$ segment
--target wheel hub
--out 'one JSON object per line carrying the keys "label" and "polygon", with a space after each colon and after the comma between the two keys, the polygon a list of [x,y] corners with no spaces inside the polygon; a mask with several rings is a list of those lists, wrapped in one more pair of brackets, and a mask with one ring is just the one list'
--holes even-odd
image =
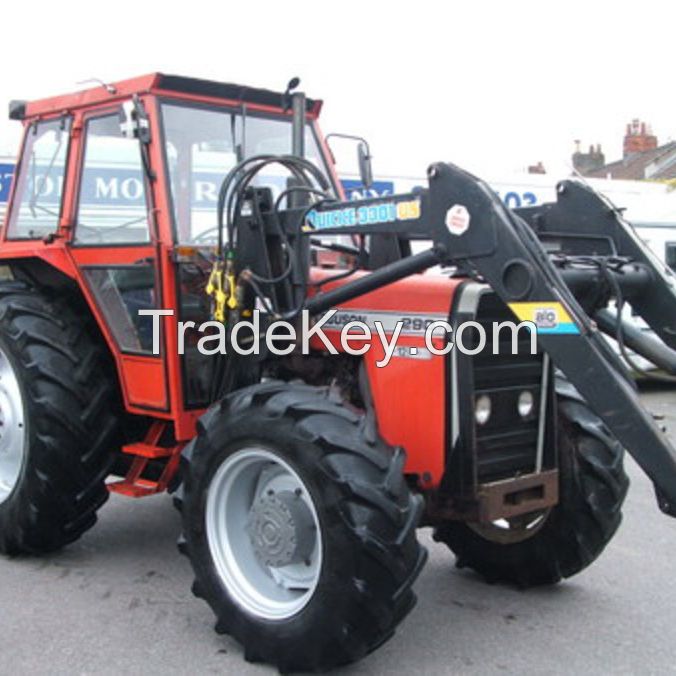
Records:
{"label": "wheel hub", "polygon": [[205,518],[209,549],[221,581],[236,602],[250,614],[270,620],[289,618],[300,611],[311,599],[319,582],[322,568],[322,531],[312,494],[296,470],[272,449],[250,444],[225,458],[211,480],[208,490]]}
{"label": "wheel hub", "polygon": [[485,539],[500,544],[515,544],[529,539],[537,533],[546,522],[551,510],[545,509],[510,518],[487,523],[468,523],[469,528]]}
{"label": "wheel hub", "polygon": [[300,492],[282,491],[278,493],[271,491],[255,501],[249,513],[247,529],[254,552],[259,561],[267,566],[276,568],[307,561],[315,545],[315,530],[313,517],[306,503],[302,500]]}

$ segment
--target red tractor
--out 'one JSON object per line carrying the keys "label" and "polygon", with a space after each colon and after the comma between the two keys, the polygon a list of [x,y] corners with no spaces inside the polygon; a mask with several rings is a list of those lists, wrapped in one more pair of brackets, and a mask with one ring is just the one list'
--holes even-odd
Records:
{"label": "red tractor", "polygon": [[[10,106],[10,116],[23,122],[25,133],[0,248],[0,550],[6,554],[50,552],[75,540],[91,527],[110,492],[135,498],[172,490],[184,523],[180,546],[196,573],[193,591],[214,609],[217,631],[237,638],[248,660],[270,662],[282,670],[323,669],[355,661],[384,643],[415,604],[412,586],[426,559],[415,529],[427,524],[457,558],[489,579],[524,586],[553,583],[580,572],[600,554],[617,529],[628,483],[622,464],[625,447],[655,482],[660,508],[676,513],[676,452],[641,406],[628,372],[600,334],[600,327],[626,345],[621,309],[627,300],[663,341],[631,343],[673,372],[676,343],[676,285],[673,274],[650,255],[614,206],[575,180],[560,183],[556,203],[510,212],[484,182],[450,164],[431,165],[428,186],[407,194],[346,203],[317,120],[322,104],[288,88],[282,93],[156,73],[79,93]],[[285,348],[266,340],[282,323],[288,326]],[[359,144],[363,182],[370,183],[369,153]],[[488,330],[517,319],[530,330]],[[361,343],[342,339],[361,323]],[[311,334],[294,343],[288,327]]]}

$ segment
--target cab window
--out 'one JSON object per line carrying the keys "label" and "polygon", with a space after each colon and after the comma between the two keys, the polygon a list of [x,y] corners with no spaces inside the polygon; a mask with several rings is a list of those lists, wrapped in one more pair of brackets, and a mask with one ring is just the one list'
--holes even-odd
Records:
{"label": "cab window", "polygon": [[17,186],[8,227],[8,237],[12,239],[38,239],[57,231],[61,210],[61,203],[66,161],[68,150],[71,118],[63,118],[32,124],[27,131],[17,179]]}
{"label": "cab window", "polygon": [[[292,151],[292,127],[290,117],[271,117],[251,114],[242,115],[242,110],[216,109],[163,102],[162,107],[162,120],[165,138],[165,148],[173,207],[178,241],[183,244],[212,245],[217,239],[217,207],[218,193],[224,179],[233,167],[243,159],[260,155],[287,155]],[[271,165],[255,179],[254,184],[268,186],[278,193],[286,187],[290,175],[287,170],[277,165]],[[306,158],[313,162],[319,169],[328,174],[317,140],[309,123],[305,132]]]}
{"label": "cab window", "polygon": [[122,136],[119,117],[117,113],[90,119],[86,125],[85,147],[75,231],[75,243],[89,245],[132,244],[149,242],[149,226],[145,179],[139,141]]}
{"label": "cab window", "polygon": [[118,345],[123,352],[132,353],[151,353],[153,344],[152,317],[138,314],[140,310],[150,310],[158,307],[156,290],[154,265],[149,262],[140,262],[133,265],[123,265],[88,267],[84,268],[85,275]]}

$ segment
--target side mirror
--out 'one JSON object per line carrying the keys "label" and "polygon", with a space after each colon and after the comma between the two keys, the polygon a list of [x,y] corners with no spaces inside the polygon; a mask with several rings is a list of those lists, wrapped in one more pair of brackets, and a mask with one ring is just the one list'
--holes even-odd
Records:
{"label": "side mirror", "polygon": [[123,137],[130,139],[135,138],[137,129],[134,106],[132,101],[125,101],[119,109],[119,118],[120,132]]}
{"label": "side mirror", "polygon": [[120,131],[123,136],[130,139],[139,139],[142,143],[146,144],[150,142],[150,132],[149,121],[142,104],[135,94],[134,99],[123,102],[119,112]]}
{"label": "side mirror", "polygon": [[349,134],[337,133],[330,133],[325,138],[326,144],[334,164],[336,163],[334,153],[328,141],[334,138],[357,142],[357,149],[358,165],[361,184],[366,192],[373,186],[372,158],[368,142],[362,137]]}
{"label": "side mirror", "polygon": [[373,176],[371,158],[368,145],[365,141],[360,141],[357,146],[358,162],[360,177],[362,184],[366,190],[370,189],[373,184]]}

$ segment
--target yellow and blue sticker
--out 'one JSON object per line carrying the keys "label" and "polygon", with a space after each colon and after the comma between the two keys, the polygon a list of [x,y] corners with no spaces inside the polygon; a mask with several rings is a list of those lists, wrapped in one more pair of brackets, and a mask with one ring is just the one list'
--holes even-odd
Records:
{"label": "yellow and blue sticker", "polygon": [[519,302],[507,304],[520,321],[529,321],[535,324],[538,334],[575,335],[581,333],[568,312],[560,302],[549,301],[541,302]]}
{"label": "yellow and blue sticker", "polygon": [[338,209],[318,210],[311,210],[306,217],[307,221],[316,229],[364,225],[369,225],[416,219],[420,218],[421,212],[421,201],[417,198],[412,200],[379,202],[358,207],[342,207]]}

